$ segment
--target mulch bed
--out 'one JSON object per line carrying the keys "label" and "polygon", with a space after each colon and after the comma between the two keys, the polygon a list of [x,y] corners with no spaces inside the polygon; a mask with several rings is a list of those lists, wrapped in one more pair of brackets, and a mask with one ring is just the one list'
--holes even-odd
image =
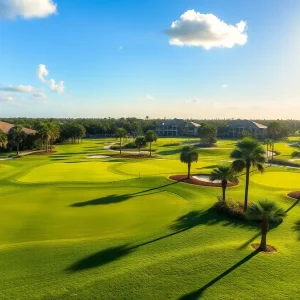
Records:
{"label": "mulch bed", "polygon": [[[260,252],[267,253],[273,253],[277,252],[276,248],[270,245],[267,245],[267,251],[262,251]],[[258,249],[260,245],[261,244],[259,244],[255,243],[257,244],[253,244],[250,246],[256,250],[258,250]]]}
{"label": "mulch bed", "polygon": [[295,191],[288,193],[288,196],[297,200],[300,200],[300,191]]}
{"label": "mulch bed", "polygon": [[[184,182],[190,184],[202,186],[219,187],[221,187],[221,183],[217,183],[202,181],[198,179],[193,178],[187,179],[187,175],[186,174],[184,175],[173,175],[169,177],[172,180],[180,182]],[[237,183],[228,183],[227,187],[231,187],[237,185]]]}

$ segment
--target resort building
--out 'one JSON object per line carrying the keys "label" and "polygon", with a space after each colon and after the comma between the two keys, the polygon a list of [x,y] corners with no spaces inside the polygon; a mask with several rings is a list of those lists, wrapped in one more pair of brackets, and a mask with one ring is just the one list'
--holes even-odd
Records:
{"label": "resort building", "polygon": [[257,138],[262,139],[266,138],[267,136],[267,126],[258,123],[250,120],[234,120],[229,122],[226,136],[230,138],[240,138],[243,131],[244,130],[248,131],[251,135]]}
{"label": "resort building", "polygon": [[[12,128],[16,125],[5,122],[0,121],[0,131],[1,131],[6,134],[8,134],[11,129]],[[27,128],[23,127],[23,131],[27,134],[37,134],[35,133],[38,131],[34,130]]]}
{"label": "resort building", "polygon": [[200,126],[199,124],[192,122],[186,121],[182,119],[175,119],[171,120],[164,120],[159,122],[156,127],[156,131],[159,137],[160,136],[172,137],[181,136],[194,136],[194,137],[198,136],[198,129]]}

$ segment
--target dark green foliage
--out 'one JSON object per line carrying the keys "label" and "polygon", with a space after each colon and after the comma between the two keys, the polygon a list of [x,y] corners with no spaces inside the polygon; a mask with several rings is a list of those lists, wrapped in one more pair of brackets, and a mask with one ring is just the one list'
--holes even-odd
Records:
{"label": "dark green foliage", "polygon": [[207,145],[212,145],[217,142],[216,136],[217,138],[217,128],[213,124],[207,123],[201,123],[201,125],[198,129],[198,133],[201,141],[200,140],[200,144]]}
{"label": "dark green foliage", "polygon": [[135,143],[136,147],[139,149],[139,153],[142,147],[143,148],[147,146],[147,141],[145,137],[146,136],[138,136],[137,138],[136,136]]}
{"label": "dark green foliage", "polygon": [[187,164],[188,166],[188,174],[187,178],[190,179],[190,172],[191,164],[198,161],[198,153],[193,146],[184,146],[181,152],[180,159],[180,161]]}

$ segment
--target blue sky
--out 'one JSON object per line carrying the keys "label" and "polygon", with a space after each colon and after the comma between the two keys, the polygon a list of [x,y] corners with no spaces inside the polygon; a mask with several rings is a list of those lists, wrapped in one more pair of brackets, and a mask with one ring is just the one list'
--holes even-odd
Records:
{"label": "blue sky", "polygon": [[[300,0],[242,0],[169,0],[159,1],[91,0],[87,1],[79,0],[66,1],[60,0],[0,0],[0,117],[18,116],[35,117],[114,117],[131,116],[142,117],[221,118],[297,118],[300,105],[300,54]],[[49,74],[38,77],[37,70],[42,64]],[[171,29],[171,23],[177,21],[175,28]]]}

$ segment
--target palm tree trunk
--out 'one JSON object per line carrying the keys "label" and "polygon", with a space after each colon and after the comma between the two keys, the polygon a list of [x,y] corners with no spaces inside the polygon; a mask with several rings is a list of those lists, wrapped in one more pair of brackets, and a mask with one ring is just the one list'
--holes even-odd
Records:
{"label": "palm tree trunk", "polygon": [[17,155],[19,155],[19,142],[17,142]]}
{"label": "palm tree trunk", "polygon": [[247,164],[246,171],[246,176],[245,191],[245,195],[244,208],[244,212],[248,211],[247,210],[248,204],[248,194],[249,184],[250,170],[250,166],[251,165]]}
{"label": "palm tree trunk", "polygon": [[272,143],[272,161],[273,163],[274,155],[274,140]]}
{"label": "palm tree trunk", "polygon": [[226,200],[226,194],[227,182],[228,181],[224,180],[222,182],[222,199],[224,203]]}
{"label": "palm tree trunk", "polygon": [[268,162],[269,152],[269,143],[267,141],[267,160]]}
{"label": "palm tree trunk", "polygon": [[263,251],[267,251],[267,241],[266,239],[269,226],[268,221],[269,220],[263,220],[262,223],[261,234],[262,234],[261,238],[261,242],[259,248],[259,249]]}
{"label": "palm tree trunk", "polygon": [[120,156],[122,153],[122,138],[120,136]]}
{"label": "palm tree trunk", "polygon": [[191,165],[192,164],[188,163],[188,175],[187,179],[190,179],[190,171]]}
{"label": "palm tree trunk", "polygon": [[152,143],[150,141],[150,158],[152,154]]}

